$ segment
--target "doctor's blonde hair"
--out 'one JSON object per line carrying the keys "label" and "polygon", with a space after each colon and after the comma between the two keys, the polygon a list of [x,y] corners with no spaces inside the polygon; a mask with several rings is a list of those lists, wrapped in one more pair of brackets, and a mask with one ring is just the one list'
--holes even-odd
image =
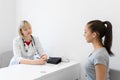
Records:
{"label": "doctor's blonde hair", "polygon": [[31,25],[28,21],[24,20],[23,21],[22,20],[18,29],[18,32],[21,38],[22,37],[23,39],[24,36],[22,32],[22,29],[27,26],[29,26],[31,29]]}

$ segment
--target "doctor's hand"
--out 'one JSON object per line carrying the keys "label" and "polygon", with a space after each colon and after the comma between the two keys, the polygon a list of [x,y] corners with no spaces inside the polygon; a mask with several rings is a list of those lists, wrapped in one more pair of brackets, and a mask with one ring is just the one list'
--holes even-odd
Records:
{"label": "doctor's hand", "polygon": [[45,61],[47,60],[47,55],[46,54],[42,54],[40,58]]}
{"label": "doctor's hand", "polygon": [[33,60],[33,64],[37,64],[40,65],[38,64],[42,65],[46,63],[47,59],[47,55],[46,54],[42,54],[40,57],[40,58]]}
{"label": "doctor's hand", "polygon": [[42,65],[46,63],[46,59],[43,57],[41,58],[40,59],[40,64]]}
{"label": "doctor's hand", "polygon": [[33,60],[33,64],[42,65],[46,63],[46,61],[44,59],[40,58],[41,59],[37,59]]}

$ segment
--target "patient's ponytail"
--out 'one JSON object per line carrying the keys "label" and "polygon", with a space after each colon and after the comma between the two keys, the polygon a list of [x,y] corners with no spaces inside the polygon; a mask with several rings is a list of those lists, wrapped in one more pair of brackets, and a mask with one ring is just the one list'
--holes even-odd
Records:
{"label": "patient's ponytail", "polygon": [[112,26],[110,22],[108,21],[103,22],[104,26],[105,24],[106,29],[105,36],[104,45],[106,48],[110,56],[114,55],[113,54],[112,50],[111,52],[112,40]]}

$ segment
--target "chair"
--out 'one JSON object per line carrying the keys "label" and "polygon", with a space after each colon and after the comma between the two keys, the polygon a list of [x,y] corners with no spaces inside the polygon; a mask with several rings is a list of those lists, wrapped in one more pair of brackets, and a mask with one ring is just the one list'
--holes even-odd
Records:
{"label": "chair", "polygon": [[10,61],[13,56],[13,51],[11,50],[12,51],[8,51],[1,53],[0,54],[0,68],[7,67],[8,66]]}
{"label": "chair", "polygon": [[120,58],[120,57],[111,57],[110,60],[110,80],[120,80],[120,67],[119,69],[120,65],[120,60],[119,62]]}

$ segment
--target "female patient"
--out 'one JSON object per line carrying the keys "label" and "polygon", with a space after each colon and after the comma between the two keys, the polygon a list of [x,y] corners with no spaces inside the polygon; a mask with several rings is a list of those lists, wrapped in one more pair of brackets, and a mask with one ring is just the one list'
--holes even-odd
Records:
{"label": "female patient", "polygon": [[22,21],[19,27],[19,30],[18,31],[20,36],[14,39],[13,42],[13,48],[14,56],[11,61],[10,64],[10,65],[19,64],[45,64],[46,62],[47,56],[45,55],[40,43],[38,38],[34,36],[30,35],[32,34],[32,31],[30,23],[28,21],[24,20],[25,21]]}
{"label": "female patient", "polygon": [[93,51],[89,56],[85,66],[88,80],[110,80],[109,77],[109,55],[111,56],[114,54],[111,52],[112,38],[112,26],[110,22],[109,21],[105,21],[103,22],[99,20],[95,20],[88,22],[86,26],[85,27],[85,31],[84,35],[88,43],[92,43],[93,47]]}

